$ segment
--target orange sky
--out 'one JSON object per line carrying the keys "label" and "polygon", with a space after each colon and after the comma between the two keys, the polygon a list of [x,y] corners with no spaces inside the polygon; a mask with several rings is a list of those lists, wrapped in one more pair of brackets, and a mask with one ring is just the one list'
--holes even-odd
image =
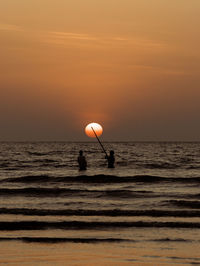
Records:
{"label": "orange sky", "polygon": [[84,134],[84,126],[89,122],[97,122],[103,125],[104,129],[103,140],[200,140],[200,48],[200,36],[199,32],[200,24],[200,0],[175,0],[171,1],[153,0],[103,0],[99,1],[89,0],[28,0],[1,0],[0,5],[0,123],[1,127],[0,140],[89,140]]}

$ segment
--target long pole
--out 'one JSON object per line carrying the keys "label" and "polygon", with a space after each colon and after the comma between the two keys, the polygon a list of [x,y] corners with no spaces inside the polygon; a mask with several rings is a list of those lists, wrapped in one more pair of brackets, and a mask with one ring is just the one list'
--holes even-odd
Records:
{"label": "long pole", "polygon": [[107,153],[99,139],[93,127],[91,127],[100,145],[103,151],[106,155],[108,157]]}

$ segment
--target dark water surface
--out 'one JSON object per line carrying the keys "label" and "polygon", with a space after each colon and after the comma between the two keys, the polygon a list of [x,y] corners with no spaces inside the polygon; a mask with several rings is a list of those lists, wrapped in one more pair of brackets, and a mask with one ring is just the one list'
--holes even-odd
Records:
{"label": "dark water surface", "polygon": [[[104,245],[109,243],[114,246],[137,250],[137,265],[154,261],[157,266],[160,262],[168,264],[200,265],[200,143],[137,143],[131,142],[105,143],[105,148],[115,150],[116,158],[116,169],[107,169],[105,159],[97,143],[50,142],[46,143],[27,143],[0,143],[0,244],[9,241],[25,242],[28,246],[32,243],[51,243],[52,245],[60,243],[71,243]],[[88,163],[88,170],[83,172],[78,171],[76,159],[80,149],[84,150]],[[140,251],[146,246],[150,251],[157,251],[154,257]],[[125,262],[130,264],[134,262],[134,258]],[[120,263],[125,261],[124,256]],[[187,249],[191,256],[187,255]]]}

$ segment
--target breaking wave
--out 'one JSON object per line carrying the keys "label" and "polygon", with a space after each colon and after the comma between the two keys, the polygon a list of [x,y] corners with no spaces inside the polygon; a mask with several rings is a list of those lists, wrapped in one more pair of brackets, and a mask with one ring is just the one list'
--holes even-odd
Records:
{"label": "breaking wave", "polygon": [[134,228],[132,227],[139,228],[200,228],[200,223],[196,222],[158,222],[154,221],[150,222],[146,221],[128,222],[92,222],[76,221],[54,222],[32,221],[12,221],[14,222],[6,221],[2,221],[4,222],[0,222],[0,230],[3,231],[26,230],[44,230],[51,229],[74,230],[91,230],[96,229],[100,230],[119,228]]}
{"label": "breaking wave", "polygon": [[106,242],[110,243],[117,242],[135,242],[134,240],[118,238],[65,238],[41,237],[13,237],[15,238],[7,237],[2,237],[1,239],[0,237],[0,241],[21,241],[29,243],[33,242],[44,243],[68,243],[66,242],[73,243],[99,243]]}
{"label": "breaking wave", "polygon": [[200,183],[200,177],[183,178],[181,177],[166,177],[147,175],[126,176],[122,177],[111,175],[106,175],[100,174],[98,175],[89,176],[85,175],[75,176],[55,177],[47,175],[39,175],[31,176],[33,175],[13,178],[4,178],[4,179],[0,181],[1,183],[5,182],[24,183],[34,183],[51,182],[76,183],[134,183],[141,182],[145,183],[160,182],[171,182],[192,183]]}
{"label": "breaking wave", "polygon": [[170,200],[165,202],[168,204],[168,203],[170,204],[178,207],[182,207],[185,208],[185,207],[189,208],[200,209],[200,201],[195,201],[189,200],[191,201],[181,200]]}
{"label": "breaking wave", "polygon": [[80,209],[62,209],[58,210],[54,209],[39,209],[19,208],[0,208],[0,214],[13,214],[18,215],[41,216],[94,216],[99,216],[120,217],[122,216],[127,217],[141,216],[158,217],[200,217],[200,211],[196,210],[197,211],[185,210],[159,210],[155,209],[151,210],[133,210],[111,209],[94,210]]}

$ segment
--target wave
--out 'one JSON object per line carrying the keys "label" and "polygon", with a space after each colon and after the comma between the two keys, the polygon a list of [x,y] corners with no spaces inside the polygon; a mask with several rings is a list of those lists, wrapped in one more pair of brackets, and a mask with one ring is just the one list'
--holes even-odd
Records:
{"label": "wave", "polygon": [[139,228],[200,228],[200,223],[194,222],[155,222],[157,221],[147,222],[142,221],[134,222],[92,222],[76,221],[54,222],[31,221],[12,221],[14,222],[6,221],[2,221],[4,222],[0,222],[0,230],[3,231],[26,230],[43,230],[52,229],[75,230],[86,230],[101,229],[106,230],[104,229],[123,228],[134,228],[132,227]]}
{"label": "wave", "polygon": [[57,161],[50,159],[44,158],[46,159],[36,159],[31,162],[35,163],[57,163]]}
{"label": "wave", "polygon": [[179,238],[172,239],[170,238],[163,238],[159,239],[153,239],[149,241],[162,242],[194,242],[194,240]]}
{"label": "wave", "polygon": [[200,201],[193,201],[189,200],[191,201],[181,200],[170,200],[168,201],[164,201],[168,204],[169,204],[180,207],[187,207],[196,209],[200,209]]}
{"label": "wave", "polygon": [[142,164],[138,164],[141,168],[150,169],[176,169],[181,167],[181,164],[177,164],[164,162],[159,162],[161,163],[154,163]]}
{"label": "wave", "polygon": [[35,152],[27,151],[28,154],[34,156],[44,156],[48,154],[41,152]]}
{"label": "wave", "polygon": [[37,196],[45,197],[52,196],[58,196],[67,197],[65,196],[75,197],[82,196],[99,198],[103,197],[108,198],[129,198],[134,197],[134,198],[155,197],[160,197],[160,194],[154,194],[153,192],[143,191],[134,191],[121,189],[117,190],[97,190],[79,189],[57,188],[37,188],[30,187],[26,188],[19,188],[15,189],[4,188],[0,189],[0,195],[3,196],[24,196],[28,197]]}
{"label": "wave", "polygon": [[0,164],[0,168],[5,168],[9,167],[10,163],[8,162],[1,162]]}
{"label": "wave", "polygon": [[[43,197],[55,196],[66,197],[82,197],[99,198],[128,199],[135,198],[133,199],[144,198],[159,198],[166,197],[175,199],[176,198],[186,198],[186,199],[190,198],[200,199],[200,194],[185,194],[155,193],[152,191],[139,191],[124,189],[112,189],[99,190],[101,189],[96,190],[80,189],[63,188],[29,187],[26,188],[4,188],[0,189],[0,195],[3,196],[11,196],[9,197],[17,196],[34,197],[32,196]],[[176,202],[180,203],[182,201],[174,201],[172,200],[167,202],[171,203]],[[188,201],[189,203],[192,201]]]}
{"label": "wave", "polygon": [[200,169],[200,165],[196,166],[190,166],[186,167],[186,169],[190,170],[194,170],[192,169],[196,170]]}
{"label": "wave", "polygon": [[125,176],[119,177],[120,176],[98,174],[100,175],[87,176],[87,175],[74,176],[56,177],[55,177],[47,175],[35,175],[25,176],[13,178],[4,178],[4,179],[0,181],[0,183],[6,182],[23,183],[32,183],[53,182],[74,183],[128,183],[135,183],[139,182],[146,183],[167,182],[193,183],[200,183],[200,177],[183,178],[181,177],[164,177],[148,175]]}
{"label": "wave", "polygon": [[46,175],[35,175],[31,176],[32,175],[28,176],[24,176],[16,178],[8,178],[1,180],[0,179],[0,183],[8,182],[13,183],[35,183],[48,182],[53,181],[53,177]]}
{"label": "wave", "polygon": [[[0,241],[20,241],[28,243],[74,243],[101,243],[108,242],[106,243],[121,242],[142,242],[131,239],[117,238],[75,238],[55,237],[0,237]],[[176,239],[165,238],[161,239],[153,239],[147,241],[149,242],[194,242],[193,240],[178,238]]]}
{"label": "wave", "polygon": [[57,150],[55,151],[44,152],[40,152],[34,151],[36,152],[27,151],[27,154],[33,156],[42,156],[55,155],[64,154],[67,152],[65,151],[64,151],[60,150],[62,151]]}
{"label": "wave", "polygon": [[180,210],[153,210],[155,209],[149,210],[123,210],[117,209],[95,210],[91,210],[75,209],[77,210],[69,209],[62,209],[58,210],[54,209],[39,209],[19,208],[0,208],[0,214],[12,214],[19,215],[40,216],[101,216],[118,217],[122,216],[127,217],[140,216],[161,217],[200,217],[200,211]]}
{"label": "wave", "polygon": [[198,193],[196,194],[185,194],[181,196],[181,198],[185,198],[194,199],[200,199],[200,194]]}
{"label": "wave", "polygon": [[106,242],[110,243],[117,242],[136,242],[135,240],[118,238],[63,238],[39,237],[2,237],[1,236],[0,241],[21,241],[29,243],[33,242],[44,243],[61,243],[65,242],[76,243],[99,243]]}

